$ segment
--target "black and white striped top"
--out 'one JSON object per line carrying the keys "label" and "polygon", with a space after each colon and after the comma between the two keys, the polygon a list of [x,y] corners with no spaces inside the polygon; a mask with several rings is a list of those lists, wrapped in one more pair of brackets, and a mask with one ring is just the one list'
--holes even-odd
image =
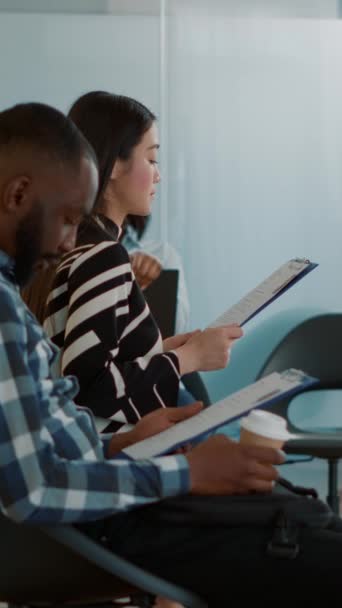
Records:
{"label": "black and white striped top", "polygon": [[61,369],[62,374],[73,374],[79,379],[80,391],[76,399],[78,404],[89,407],[96,416],[112,420],[107,430],[115,431],[127,423],[134,424],[144,415],[158,407],[176,406],[180,379],[178,357],[173,353],[163,353],[160,333],[133,274],[128,254],[122,245],[117,241],[118,229],[109,219],[101,217],[87,220],[80,231],[78,246],[64,257],[59,267],[49,296],[45,329],[54,342],[62,348]]}

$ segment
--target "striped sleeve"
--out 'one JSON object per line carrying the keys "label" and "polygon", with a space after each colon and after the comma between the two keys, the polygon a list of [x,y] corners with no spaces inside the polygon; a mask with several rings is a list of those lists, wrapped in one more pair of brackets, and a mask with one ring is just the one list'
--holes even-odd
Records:
{"label": "striped sleeve", "polygon": [[84,246],[73,252],[61,264],[48,304],[48,316],[45,326],[50,336],[63,349],[62,373],[76,375],[81,386],[77,400],[79,404],[89,407],[96,416],[109,419],[119,426],[111,426],[113,430],[126,423],[134,423],[147,413],[157,408],[176,405],[180,378],[178,358],[174,353],[163,353],[160,334],[140,289],[135,280],[126,250],[118,242],[106,241],[93,246]]}

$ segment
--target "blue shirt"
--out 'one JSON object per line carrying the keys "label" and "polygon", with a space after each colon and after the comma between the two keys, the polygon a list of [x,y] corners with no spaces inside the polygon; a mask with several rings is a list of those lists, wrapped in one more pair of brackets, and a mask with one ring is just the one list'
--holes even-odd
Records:
{"label": "blue shirt", "polygon": [[157,258],[161,264],[163,269],[177,269],[179,273],[178,289],[177,294],[177,309],[175,333],[183,333],[189,331],[190,315],[190,306],[188,293],[182,261],[181,257],[174,247],[169,243],[143,238],[139,240],[133,226],[127,225],[125,233],[122,239],[122,243],[127,250],[129,254],[139,251],[145,252]]}
{"label": "blue shirt", "polygon": [[53,369],[59,351],[47,338],[43,330],[21,299],[13,272],[14,261],[0,249],[0,502],[0,508],[7,516],[18,521],[45,522],[78,522],[98,519],[170,496],[186,493],[190,486],[188,463],[184,456],[170,456],[135,462],[124,458],[106,459],[106,443],[97,433],[91,413],[75,405],[73,399],[78,389],[75,377],[54,377]]}

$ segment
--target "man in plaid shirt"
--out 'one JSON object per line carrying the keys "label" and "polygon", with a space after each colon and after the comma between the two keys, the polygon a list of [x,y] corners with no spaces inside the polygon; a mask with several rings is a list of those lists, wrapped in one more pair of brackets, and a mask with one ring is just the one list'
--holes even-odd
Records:
{"label": "man in plaid shirt", "polygon": [[[267,559],[264,547],[268,532],[261,527],[245,529],[215,526],[202,529],[197,526],[167,524],[144,516],[145,510],[137,508],[170,496],[185,494],[229,494],[270,491],[278,473],[274,467],[284,461],[284,455],[273,449],[242,446],[219,436],[213,437],[185,454],[132,462],[118,453],[122,448],[197,412],[200,406],[195,405],[183,410],[167,409],[155,412],[141,421],[133,431],[113,437],[99,437],[90,413],[75,406],[72,399],[77,392],[77,381],[71,377],[55,377],[53,370],[59,354],[20,298],[19,289],[38,265],[53,260],[74,246],[77,227],[83,215],[91,211],[97,188],[97,164],[93,151],[71,122],[55,109],[39,104],[24,104],[0,113],[0,489],[0,508],[5,515],[19,522],[40,523],[46,522],[78,524],[87,533],[151,571],[201,593],[213,608],[221,606],[228,589],[232,597],[238,592],[242,599],[241,574],[249,580],[246,593],[278,588],[287,577],[316,588],[318,579],[323,578],[326,586],[339,584],[337,565],[342,554],[342,538],[333,531],[312,532],[303,530],[301,542],[303,556],[287,562]],[[314,571],[322,574],[315,581]]]}

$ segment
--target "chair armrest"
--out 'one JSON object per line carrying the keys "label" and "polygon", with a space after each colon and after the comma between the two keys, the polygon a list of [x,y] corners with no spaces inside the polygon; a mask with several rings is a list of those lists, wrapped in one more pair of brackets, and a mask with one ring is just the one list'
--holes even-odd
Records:
{"label": "chair armrest", "polygon": [[305,433],[307,432],[294,435],[292,439],[287,442],[284,447],[284,451],[289,454],[301,454],[310,455],[314,457],[325,459],[337,459],[342,458],[342,433]]}

